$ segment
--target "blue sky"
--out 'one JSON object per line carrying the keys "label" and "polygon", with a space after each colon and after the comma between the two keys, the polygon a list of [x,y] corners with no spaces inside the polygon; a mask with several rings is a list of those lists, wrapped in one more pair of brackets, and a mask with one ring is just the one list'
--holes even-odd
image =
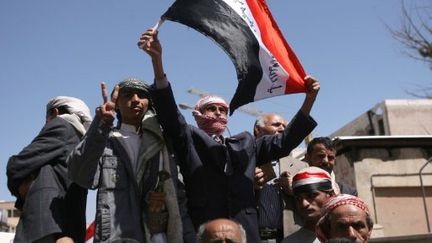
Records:
{"label": "blue sky", "polygon": [[[153,77],[150,60],[147,55],[138,49],[136,43],[141,33],[156,23],[162,13],[172,4],[173,0],[85,0],[66,1],[44,0],[36,1],[24,0],[10,1],[0,1],[0,80],[3,91],[0,99],[3,111],[0,128],[3,135],[0,152],[0,200],[13,200],[6,186],[5,168],[9,156],[17,153],[33,139],[43,126],[46,102],[51,98],[60,95],[76,96],[84,100],[92,110],[102,102],[100,95],[100,82],[105,81],[111,89],[116,82],[127,77],[138,77],[152,83]],[[385,99],[413,99],[404,90],[430,85],[431,70],[423,63],[409,58],[403,54],[404,48],[394,40],[385,25],[396,27],[400,25],[401,1],[394,0],[332,1],[310,1],[266,0],[282,32],[302,63],[306,71],[319,79],[322,87],[312,113],[319,125],[313,132],[313,136],[325,136],[330,134]],[[194,30],[174,22],[165,22],[160,31],[166,73],[172,84],[177,101],[194,105],[197,97],[185,92],[192,87],[220,95],[229,100],[232,96],[237,84],[234,67],[226,54],[212,41]],[[289,119],[298,109],[303,99],[304,94],[296,94],[256,102],[251,105],[261,111],[278,112]],[[255,118],[238,111],[230,118],[229,128],[232,134],[245,130],[251,130]],[[427,4],[426,0],[412,0],[407,6]],[[184,111],[187,120],[192,123],[190,111]]]}

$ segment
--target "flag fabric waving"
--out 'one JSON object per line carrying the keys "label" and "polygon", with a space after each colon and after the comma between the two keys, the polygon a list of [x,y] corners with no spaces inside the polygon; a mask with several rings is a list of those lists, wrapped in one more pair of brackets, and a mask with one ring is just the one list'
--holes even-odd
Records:
{"label": "flag fabric waving", "polygon": [[95,229],[95,221],[94,221],[87,227],[85,237],[85,243],[92,243],[94,239]]}
{"label": "flag fabric waving", "polygon": [[305,73],[303,67],[283,36],[271,14],[265,0],[176,0],[172,6],[163,14],[162,19],[178,22],[188,26],[208,36],[221,46],[230,57],[235,66],[239,83],[235,93],[230,103],[230,115],[236,108],[253,101],[286,94],[305,92],[305,85],[304,81]]}

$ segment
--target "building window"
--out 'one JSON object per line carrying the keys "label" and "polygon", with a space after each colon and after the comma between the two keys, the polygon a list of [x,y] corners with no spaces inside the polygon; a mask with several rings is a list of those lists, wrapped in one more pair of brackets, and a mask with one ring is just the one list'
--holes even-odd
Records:
{"label": "building window", "polygon": [[20,217],[21,216],[21,212],[19,210],[15,209],[14,211],[13,209],[13,217]]}

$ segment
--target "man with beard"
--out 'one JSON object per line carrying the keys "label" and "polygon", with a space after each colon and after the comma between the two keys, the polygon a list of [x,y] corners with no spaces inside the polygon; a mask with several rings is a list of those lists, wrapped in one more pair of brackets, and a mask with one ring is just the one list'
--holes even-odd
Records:
{"label": "man with beard", "polygon": [[332,198],[331,198],[323,205],[322,212],[322,216],[317,224],[316,233],[321,242],[327,242],[327,240],[337,238],[343,237],[358,243],[368,243],[373,227],[373,223],[366,203],[358,197],[346,194],[341,194]]}
{"label": "man with beard", "polygon": [[358,195],[357,190],[344,183],[338,181],[335,177],[333,170],[336,160],[336,150],[333,143],[331,139],[327,137],[316,137],[308,144],[305,159],[308,162],[309,166],[314,166],[319,167],[327,171],[332,176],[332,180],[336,181],[338,189],[340,193],[353,195],[356,196]]}

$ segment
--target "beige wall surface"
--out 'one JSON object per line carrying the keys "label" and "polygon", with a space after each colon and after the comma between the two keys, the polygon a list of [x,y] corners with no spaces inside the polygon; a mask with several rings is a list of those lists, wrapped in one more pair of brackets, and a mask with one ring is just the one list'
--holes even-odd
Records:
{"label": "beige wall surface", "polygon": [[[414,99],[410,100],[385,100],[356,118],[330,135],[330,137],[345,136],[356,136],[379,135],[432,135],[432,99]],[[381,129],[379,124],[383,127]]]}
{"label": "beige wall surface", "polygon": [[[425,150],[421,148],[360,148],[355,150],[351,150],[338,156],[335,168],[336,178],[349,184],[354,185],[358,192],[360,197],[369,205],[372,217],[382,228],[382,236],[395,236],[427,233],[426,216],[420,186],[420,178],[418,174],[421,167],[424,166],[427,160],[427,154]],[[428,207],[428,212],[429,220],[432,224],[432,164],[425,167],[422,175],[423,183],[427,192],[426,199]]]}
{"label": "beige wall surface", "polygon": [[[398,236],[401,235],[426,233],[428,229],[427,228],[425,212],[423,201],[422,192],[419,187],[398,187],[394,188],[377,188],[375,191],[375,204],[377,215],[377,223],[383,226],[384,231],[386,235]],[[426,205],[432,205],[432,188],[431,186],[425,187],[426,197]],[[432,206],[428,211],[428,218],[431,223],[432,221]]]}

